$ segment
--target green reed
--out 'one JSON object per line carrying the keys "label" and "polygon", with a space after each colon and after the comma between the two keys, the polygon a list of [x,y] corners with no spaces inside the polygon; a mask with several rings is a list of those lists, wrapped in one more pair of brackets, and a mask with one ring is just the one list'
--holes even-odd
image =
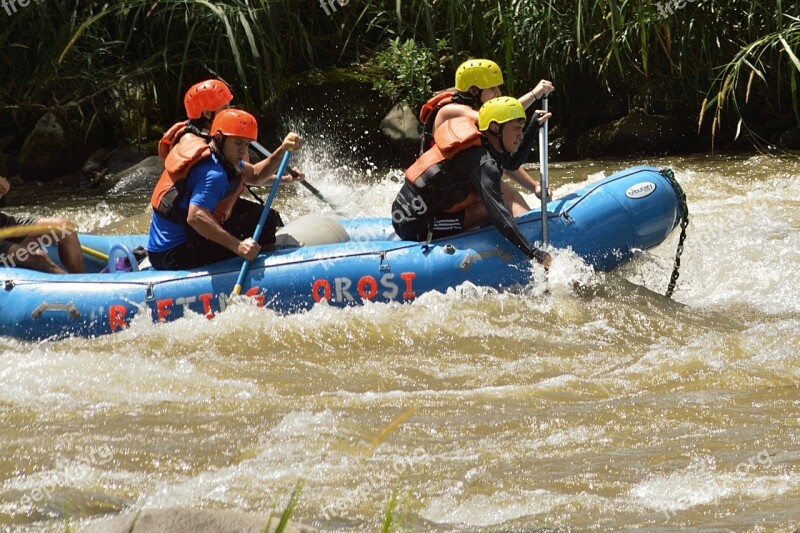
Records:
{"label": "green reed", "polygon": [[182,114],[181,96],[190,84],[206,76],[220,76],[234,87],[238,103],[255,109],[282,93],[289,78],[315,69],[358,68],[386,49],[390,39],[413,40],[444,67],[438,78],[431,80],[433,88],[451,87],[456,66],[467,57],[491,57],[503,67],[509,94],[522,94],[543,77],[555,81],[560,114],[565,121],[585,107],[616,99],[656,112],[677,113],[697,117],[701,109],[714,110],[712,128],[732,127],[727,115],[747,115],[750,102],[767,103],[769,111],[777,116],[789,109],[799,121],[798,105],[797,24],[800,6],[780,0],[695,0],[682,9],[662,0],[660,5],[674,6],[665,18],[654,0],[578,0],[569,3],[552,0],[367,0],[349,3],[328,14],[315,0],[127,0],[92,2],[69,0],[61,2],[35,2],[8,17],[0,33],[0,42],[6,43],[0,61],[0,118],[52,109],[67,113],[75,110],[89,123],[102,116],[128,124],[122,135],[131,139],[152,136],[147,121],[165,124]]}

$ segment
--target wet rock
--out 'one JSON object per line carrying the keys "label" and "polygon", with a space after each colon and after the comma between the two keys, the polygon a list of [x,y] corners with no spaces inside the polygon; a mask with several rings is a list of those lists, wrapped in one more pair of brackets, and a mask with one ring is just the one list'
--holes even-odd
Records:
{"label": "wet rock", "polygon": [[[274,532],[279,524],[279,518],[246,514],[232,511],[172,508],[170,509],[149,509],[136,513],[120,515],[95,522],[82,529],[81,533],[216,533],[261,533],[265,531]],[[315,533],[316,529],[306,526],[290,523],[285,529],[285,533]]]}
{"label": "wet rock", "polygon": [[[556,162],[574,160],[578,159],[576,143],[574,139],[566,137],[560,137],[549,142],[549,151],[548,160]],[[535,159],[539,160],[537,149]]]}
{"label": "wet rock", "polygon": [[164,160],[157,156],[150,156],[133,166],[115,174],[112,178],[116,183],[108,193],[117,194],[137,192],[152,192],[155,185],[164,170]]}
{"label": "wet rock", "polygon": [[42,116],[24,142],[19,154],[19,170],[23,181],[42,180],[50,180],[68,173],[77,169],[86,153],[85,132],[80,132],[80,128],[74,127],[59,120],[51,111]]}
{"label": "wet rock", "polygon": [[672,116],[652,115],[636,112],[609,123],[592,128],[580,136],[577,143],[577,155],[581,158],[592,158],[608,156],[662,155],[677,152],[686,149],[692,133],[678,120]]}
{"label": "wet rock", "polygon": [[103,184],[108,174],[107,169],[95,160],[90,159],[82,166],[79,176],[79,181],[78,185],[80,189],[86,190],[91,189],[99,189]]}
{"label": "wet rock", "polygon": [[21,174],[23,180],[36,179],[51,179],[64,174],[63,159],[69,149],[65,131],[53,113],[47,113],[39,121],[24,143],[20,154]]}
{"label": "wet rock", "polygon": [[794,128],[786,131],[779,136],[778,143],[779,147],[787,149],[800,149],[800,128]]}
{"label": "wet rock", "polygon": [[416,114],[406,102],[400,102],[393,107],[381,122],[381,132],[392,140],[417,144],[421,141],[420,124]]}
{"label": "wet rock", "polygon": [[[132,183],[131,190],[137,190],[146,182],[151,188],[155,181],[148,181],[154,172],[151,168],[155,166],[152,161],[148,164],[143,164],[149,154],[143,147],[135,146],[115,150],[99,149],[93,153],[81,168],[79,186],[83,189],[96,189],[113,187],[123,181]],[[162,163],[158,175],[163,171],[163,161]],[[119,192],[125,192],[129,189],[124,188]]]}

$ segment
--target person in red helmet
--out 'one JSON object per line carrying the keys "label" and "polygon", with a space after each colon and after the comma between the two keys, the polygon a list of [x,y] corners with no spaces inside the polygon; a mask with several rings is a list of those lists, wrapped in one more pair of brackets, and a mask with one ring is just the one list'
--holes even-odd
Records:
{"label": "person in red helmet", "polygon": [[[191,142],[183,141],[168,153],[165,163],[165,170],[157,184],[151,198],[153,213],[151,220],[148,252],[151,263],[157,270],[182,270],[200,267],[219,261],[237,256],[250,260],[255,259],[262,249],[274,247],[276,228],[283,226],[280,214],[271,209],[258,243],[249,237],[253,233],[262,212],[260,205],[238,198],[245,185],[264,185],[271,179],[279,163],[278,158],[272,158],[274,165],[262,162],[254,166],[245,162],[249,144],[257,139],[258,129],[255,117],[242,110],[230,108],[217,112],[209,131],[211,139],[209,143],[195,140]],[[292,148],[299,148],[301,143],[292,139]]]}
{"label": "person in red helmet", "polygon": [[207,133],[217,112],[228,107],[233,99],[233,95],[226,83],[216,79],[210,79],[198,83],[189,88],[184,97],[184,105],[188,120],[177,123],[167,130],[159,143],[158,149],[160,158],[166,159],[167,155],[174,145],[178,143],[183,136],[187,134],[203,137],[207,137]]}
{"label": "person in red helmet", "polygon": [[[195,142],[200,139],[207,143],[210,139],[209,130],[216,115],[221,111],[228,108],[233,99],[233,95],[226,83],[218,79],[209,79],[192,85],[184,96],[184,105],[188,120],[176,123],[165,133],[159,143],[158,150],[160,157],[166,160],[167,156],[176,145],[185,139],[189,142]],[[278,150],[265,160],[268,166],[276,168],[284,150],[303,140],[296,133],[290,132],[286,137]],[[305,175],[300,169],[295,167],[292,175],[287,174],[282,181],[303,180]],[[256,164],[252,171],[256,174],[261,174],[261,168]],[[248,154],[244,159],[246,165],[250,165]]]}

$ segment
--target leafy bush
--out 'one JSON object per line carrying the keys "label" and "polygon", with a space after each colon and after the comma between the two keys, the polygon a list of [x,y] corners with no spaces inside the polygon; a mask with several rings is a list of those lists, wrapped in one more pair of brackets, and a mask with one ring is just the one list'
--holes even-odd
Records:
{"label": "leafy bush", "polygon": [[405,101],[410,104],[412,108],[416,109],[430,97],[433,90],[431,86],[432,79],[441,75],[442,68],[437,59],[427,47],[420,45],[413,39],[409,39],[403,42],[398,37],[389,41],[387,48],[377,54],[372,62],[381,72],[381,77],[373,82],[373,87],[394,102]]}
{"label": "leafy bush", "polygon": [[[646,98],[645,107],[664,112],[698,116],[706,94],[707,124],[735,129],[736,121],[723,116],[717,105],[731,115],[746,114],[735,102],[749,102],[761,122],[793,115],[800,121],[800,67],[795,63],[800,3],[771,0],[720,0],[677,3],[673,1],[580,0],[576,2],[513,0],[490,2],[483,0],[369,0],[350,2],[328,15],[317,2],[290,0],[123,0],[96,2],[65,0],[58,2],[35,2],[6,18],[0,29],[0,121],[34,122],[46,109],[57,113],[78,109],[89,125],[101,118],[124,122],[116,131],[129,137],[148,135],[154,124],[169,124],[182,114],[182,94],[192,83],[209,76],[222,77],[234,87],[237,102],[254,110],[280,93],[284,79],[313,70],[369,64],[380,67],[376,88],[393,99],[418,104],[432,92],[451,83],[457,64],[470,57],[487,57],[501,64],[508,94],[522,94],[543,77],[555,81],[559,121],[584,114],[613,98],[621,103]],[[671,5],[669,17],[659,11],[658,5]]]}

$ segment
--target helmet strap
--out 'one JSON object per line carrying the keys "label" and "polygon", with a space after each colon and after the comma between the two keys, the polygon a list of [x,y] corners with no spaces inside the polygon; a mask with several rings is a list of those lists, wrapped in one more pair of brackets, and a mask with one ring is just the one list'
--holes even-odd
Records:
{"label": "helmet strap", "polygon": [[493,137],[497,140],[500,147],[500,155],[509,154],[511,153],[506,150],[503,140],[503,130],[506,124],[500,124],[496,122],[493,123],[498,125],[498,131],[496,132],[491,129],[491,123],[489,128],[485,132],[485,134]]}
{"label": "helmet strap", "polygon": [[503,141],[503,132],[506,125],[505,123],[499,125],[498,138],[500,142],[500,144],[504,154],[508,154],[509,152],[507,151]]}
{"label": "helmet strap", "polygon": [[464,105],[477,109],[480,107],[479,98],[474,97],[470,92],[465,93],[461,92],[457,92],[452,98],[453,103]]}
{"label": "helmet strap", "polygon": [[218,159],[229,178],[238,175],[242,169],[236,166],[225,158],[223,145],[227,137],[217,133],[213,138],[214,142],[210,143],[210,148],[212,153],[216,154]]}

